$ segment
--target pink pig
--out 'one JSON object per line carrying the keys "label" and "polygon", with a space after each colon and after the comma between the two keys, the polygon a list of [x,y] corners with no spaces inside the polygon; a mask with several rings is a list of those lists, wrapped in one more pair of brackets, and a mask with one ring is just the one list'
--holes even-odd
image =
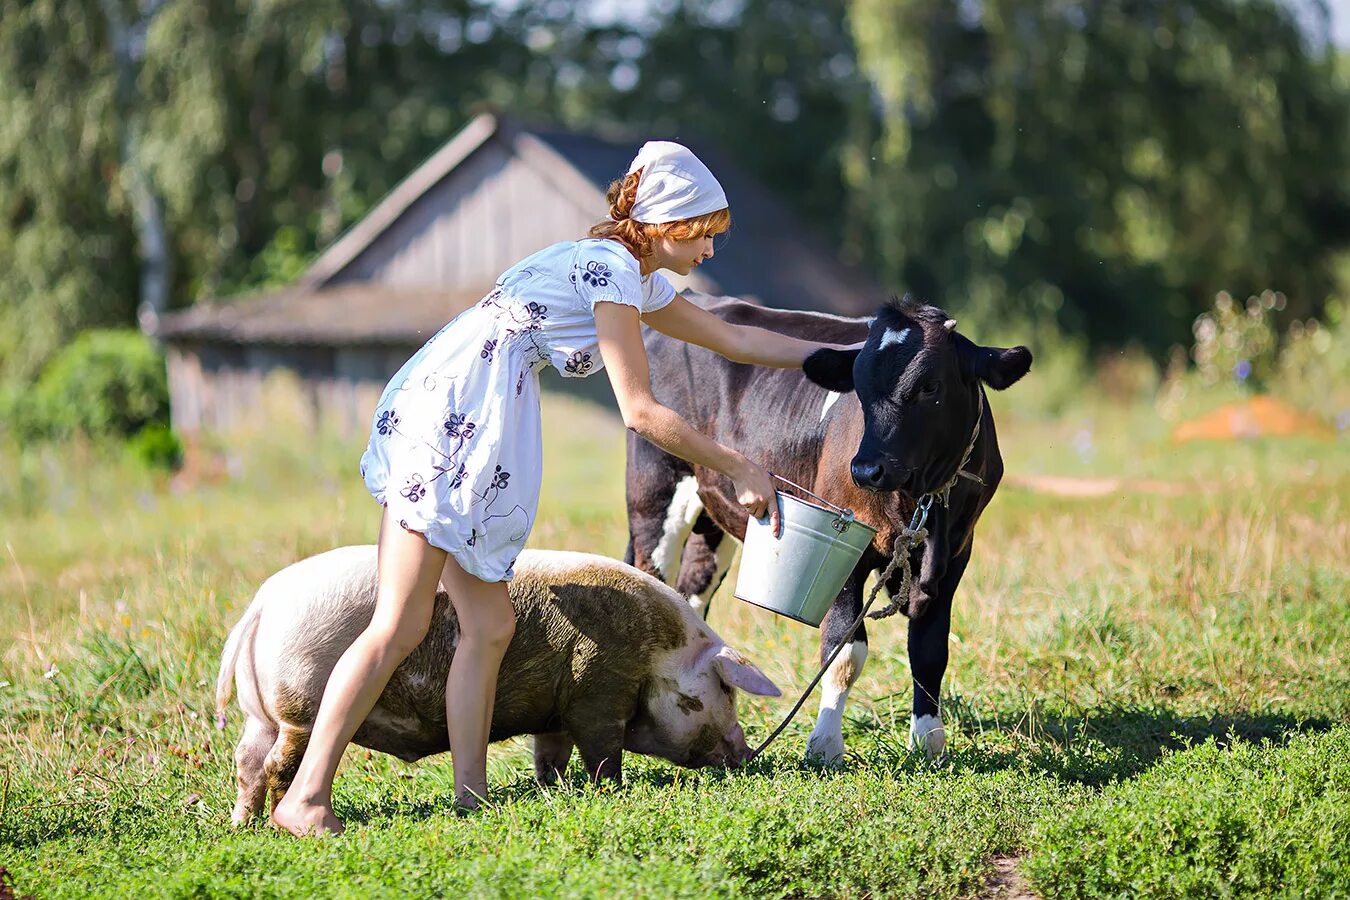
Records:
{"label": "pink pig", "polygon": [[[518,625],[499,672],[491,740],[534,734],[535,772],[541,784],[551,783],[567,766],[574,744],[592,777],[619,779],[623,749],[658,756],[687,767],[738,765],[750,755],[736,712],[736,688],[768,697],[781,692],[763,673],[722,640],[672,588],[634,568],[605,557],[574,552],[526,551],[519,557],[510,590]],[[220,725],[235,686],[247,721],[235,752],[239,795],[231,820],[239,826],[261,812],[269,789],[274,806],[288,788],[305,748],[317,706],[334,663],[372,618],[376,588],[376,547],[342,547],[295,563],[268,578],[226,641],[216,690]],[[437,595],[431,626],[422,644],[397,668],[374,709],[355,734],[354,743],[410,761],[448,750],[444,684],[458,638],[457,619],[444,592]]]}

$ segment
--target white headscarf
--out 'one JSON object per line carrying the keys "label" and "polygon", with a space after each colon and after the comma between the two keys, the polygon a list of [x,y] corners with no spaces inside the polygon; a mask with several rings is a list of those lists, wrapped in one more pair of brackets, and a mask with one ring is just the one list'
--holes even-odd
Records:
{"label": "white headscarf", "polygon": [[637,189],[636,200],[629,217],[644,224],[659,224],[691,218],[726,208],[728,203],[721,185],[706,166],[687,148],[677,143],[666,141],[651,141],[644,144],[628,168],[628,174],[643,168]]}

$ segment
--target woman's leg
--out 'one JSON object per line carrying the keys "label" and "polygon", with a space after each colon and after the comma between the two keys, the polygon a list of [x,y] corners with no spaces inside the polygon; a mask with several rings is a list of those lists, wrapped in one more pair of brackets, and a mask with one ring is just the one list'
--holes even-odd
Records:
{"label": "woman's leg", "polygon": [[344,827],[331,808],[331,793],[334,776],[344,750],[380,696],[395,668],[421,643],[430,622],[438,581],[447,553],[430,545],[421,534],[405,531],[386,512],[380,525],[377,604],[370,624],[340,658],[328,680],[303,759],[289,790],[271,815],[274,824],[297,835],[313,833],[339,833]]}
{"label": "woman's leg", "polygon": [[487,796],[486,754],[499,668],[515,628],[515,617],[505,582],[485,582],[465,572],[453,557],[447,557],[441,578],[456,612],[460,633],[447,678],[446,705],[449,741],[452,753],[457,803],[473,809]]}

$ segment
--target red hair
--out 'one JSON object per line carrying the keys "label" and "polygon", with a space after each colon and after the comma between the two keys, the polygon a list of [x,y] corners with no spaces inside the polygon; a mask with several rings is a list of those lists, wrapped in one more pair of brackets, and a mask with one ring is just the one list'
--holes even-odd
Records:
{"label": "red hair", "polygon": [[729,209],[725,208],[687,219],[658,224],[641,223],[631,218],[631,212],[636,200],[637,188],[642,168],[611,183],[607,193],[610,219],[598,223],[590,228],[589,237],[619,240],[639,261],[651,255],[655,241],[665,238],[676,240],[689,240],[722,233],[730,227],[731,219]]}

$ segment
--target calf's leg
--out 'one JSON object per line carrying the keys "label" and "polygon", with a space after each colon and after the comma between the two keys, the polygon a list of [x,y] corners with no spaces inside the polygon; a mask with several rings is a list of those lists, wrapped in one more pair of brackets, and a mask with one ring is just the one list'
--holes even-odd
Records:
{"label": "calf's leg", "polygon": [[689,517],[690,497],[697,503],[697,491],[688,465],[664,452],[638,436],[630,434],[627,442],[626,495],[630,537],[625,562],[672,584],[679,572],[679,557],[693,519]]}
{"label": "calf's leg", "polygon": [[[865,625],[860,625],[850,642],[836,657],[821,682],[821,705],[817,721],[808,739],[806,755],[807,759],[834,765],[842,762],[845,747],[842,732],[844,709],[850,689],[860,675],[868,654],[868,646]],[[848,628],[858,616],[862,607],[862,588],[870,565],[861,563],[846,581],[843,589],[828,613],[823,626],[820,660],[822,664],[844,639]]]}
{"label": "calf's leg", "polygon": [[685,545],[683,561],[675,587],[678,592],[686,597],[691,606],[706,619],[712,597],[724,580],[736,551],[736,542],[718,527],[705,512],[699,515],[693,527],[693,531]]}
{"label": "calf's leg", "polygon": [[909,622],[908,649],[914,693],[909,743],[911,749],[922,749],[930,759],[942,758],[946,749],[945,731],[940,710],[941,685],[948,662],[948,649],[953,596],[969,558],[969,550],[949,563],[934,600],[922,614]]}

